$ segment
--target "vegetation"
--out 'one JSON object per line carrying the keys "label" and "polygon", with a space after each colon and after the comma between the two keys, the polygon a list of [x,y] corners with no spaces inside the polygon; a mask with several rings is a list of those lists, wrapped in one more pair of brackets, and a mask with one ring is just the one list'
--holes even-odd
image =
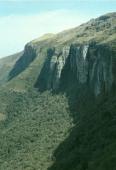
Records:
{"label": "vegetation", "polygon": [[56,158],[56,160],[52,167],[48,169],[51,170],[89,170],[115,170],[116,166],[116,162],[114,161],[116,158],[116,148],[115,150],[116,144],[116,99],[115,95],[111,95],[113,96],[107,96],[101,99],[100,96],[96,101],[92,102],[85,100],[81,100],[81,105],[79,109],[80,114],[81,113],[76,121],[76,123],[67,139],[66,138],[64,142],[62,142],[55,152],[54,155]]}
{"label": "vegetation", "polygon": [[[6,114],[6,120],[0,122],[0,139],[1,137],[0,144],[0,170],[9,170],[18,169],[16,170],[24,169],[28,170],[43,169],[41,170],[47,169],[47,167],[51,165],[54,159],[53,154],[54,151],[60,143],[62,141],[66,138],[69,133],[69,129],[73,126],[71,118],[66,97],[63,95],[53,95],[48,92],[42,94],[38,94],[35,90],[27,93],[21,93],[11,92],[6,95],[10,95],[10,101],[6,101],[7,105],[4,109],[4,114]],[[2,97],[7,96],[2,93]]]}
{"label": "vegetation", "polygon": [[[28,170],[35,170],[39,169],[42,170],[46,169],[53,170],[84,170],[86,169],[91,170],[95,169],[96,170],[115,170],[116,165],[114,160],[116,159],[116,149],[115,151],[116,143],[116,98],[114,94],[102,97],[100,96],[96,99],[87,97],[81,96],[80,101],[75,103],[75,97],[74,93],[71,97],[71,103],[70,100],[70,96],[66,96],[65,94],[54,94],[48,91],[40,93],[35,90],[31,90],[25,93],[9,91],[11,92],[0,92],[0,98],[2,102],[0,107],[6,118],[5,120],[1,120],[0,125],[0,156],[0,169],[5,170],[10,170],[14,169],[21,170],[23,169]],[[7,97],[10,96],[10,99]]]}

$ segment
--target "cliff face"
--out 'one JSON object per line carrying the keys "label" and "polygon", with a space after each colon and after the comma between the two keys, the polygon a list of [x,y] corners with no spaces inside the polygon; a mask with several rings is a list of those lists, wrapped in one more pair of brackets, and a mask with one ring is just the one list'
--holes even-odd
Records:
{"label": "cliff face", "polygon": [[16,61],[15,65],[14,65],[12,70],[10,71],[8,79],[9,79],[9,80],[13,78],[19,74],[27,68],[31,62],[35,59],[36,55],[36,51],[34,46],[32,44],[28,43],[25,47],[24,51],[20,58],[18,58],[20,59]]}
{"label": "cliff face", "polygon": [[61,50],[58,50],[54,48],[51,48],[47,50],[47,56],[44,64],[40,74],[37,83],[36,81],[36,86],[40,88],[40,90],[44,90],[51,89],[55,90],[59,88],[60,84],[61,74],[64,67],[67,59],[69,55],[69,53],[70,47],[66,46]]}
{"label": "cliff face", "polygon": [[[95,42],[86,42],[88,43],[76,44],[65,45],[62,47],[48,47],[47,49],[46,58],[44,62],[43,66],[37,80],[36,85],[37,88],[42,91],[45,90],[58,90],[63,87],[67,88],[69,87],[71,81],[76,87],[80,87],[85,84],[87,88],[91,89],[92,93],[94,93],[96,96],[100,94],[103,89],[105,92],[110,90],[112,86],[113,81],[112,60],[112,50],[109,46],[101,44],[99,44]],[[27,44],[24,51],[22,55],[16,63],[11,71],[9,75],[9,79],[11,79],[19,74],[27,68],[33,61],[41,51],[41,47],[40,49],[35,46],[31,44]]]}
{"label": "cliff face", "polygon": [[41,72],[37,83],[40,90],[44,90],[51,89],[55,90],[59,89],[62,85],[62,76],[66,78],[67,77],[68,77],[64,83],[65,83],[65,88],[69,82],[70,81],[74,82],[78,86],[85,84],[90,87],[93,91],[95,95],[99,95],[103,88],[106,92],[107,91],[111,88],[113,79],[112,70],[112,54],[111,49],[104,45],[98,45],[94,43],[89,43],[91,44],[83,44],[79,45],[73,44],[70,46],[64,46],[61,51],[57,51],[57,49],[53,48],[48,50],[47,54],[47,58],[45,62]]}

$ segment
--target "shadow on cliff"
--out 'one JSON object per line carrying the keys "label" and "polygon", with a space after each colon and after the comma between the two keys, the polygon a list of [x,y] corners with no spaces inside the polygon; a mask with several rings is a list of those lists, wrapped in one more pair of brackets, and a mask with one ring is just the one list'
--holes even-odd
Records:
{"label": "shadow on cliff", "polygon": [[[77,86],[77,79],[76,70],[71,70],[69,62],[70,58],[68,58],[67,63],[66,63],[62,73],[61,80],[60,89],[53,91],[53,96],[57,93],[65,93],[68,99],[69,107],[71,115],[70,115],[73,119],[73,121],[75,125],[70,131],[70,133],[68,137],[60,144],[54,153],[52,158],[54,162],[53,166],[47,169],[50,170],[74,170],[78,169],[83,170],[87,169],[88,165],[88,160],[91,154],[90,143],[88,139],[92,138],[89,136],[87,137],[88,133],[92,126],[92,124],[86,122],[88,121],[86,113],[91,113],[91,111],[94,107],[95,100],[94,96],[91,92],[87,83],[83,85],[81,84]],[[87,126],[84,125],[86,124]]]}
{"label": "shadow on cliff", "polygon": [[[92,97],[92,94],[90,96],[91,91],[89,93],[89,88],[87,84],[83,85],[83,87],[81,83],[77,88],[77,81],[76,77],[75,70],[71,72],[70,65],[68,64],[69,60],[67,60],[67,63],[64,68],[62,74],[60,89],[57,90],[52,92],[54,96],[56,93],[65,93],[68,99],[69,107],[71,115],[69,116],[73,117],[73,119],[75,126],[71,129],[70,134],[67,139],[61,143],[54,153],[52,158],[54,162],[53,166],[47,169],[50,170],[72,170],[76,168],[78,164],[80,165],[83,170],[88,166],[88,158],[86,153],[85,155],[87,144],[89,148],[89,141],[88,143],[84,143],[82,147],[81,145],[82,141],[80,140],[84,140],[86,133],[88,133],[88,129],[86,129],[90,127],[85,127],[83,123],[82,123],[84,120],[87,121],[85,117],[85,110],[88,112],[93,108],[89,105],[93,106],[94,101],[94,97]],[[47,89],[47,85],[49,69],[50,62],[52,54],[52,50],[49,50],[49,54],[46,61],[45,62],[40,74],[36,82],[35,87],[39,87],[39,89],[38,90],[42,92]],[[82,153],[81,149],[82,150],[84,151]],[[51,85],[52,87],[52,83],[50,83]]]}
{"label": "shadow on cliff", "polygon": [[[108,170],[112,169],[116,167],[116,163],[114,163],[113,159],[110,153],[115,154],[115,148],[113,148],[113,143],[115,146],[116,138],[116,125],[116,119],[114,118],[116,107],[116,98],[114,94],[110,95],[105,95],[103,94],[96,99],[93,97],[89,98],[89,94],[81,93],[82,97],[81,95],[76,101],[75,103],[75,98],[72,93],[70,97],[69,95],[69,104],[74,122],[74,127],[70,130],[70,134],[69,135],[58,147],[55,151],[52,158],[54,162],[52,166],[47,169],[50,170],[90,170],[94,169],[97,170],[100,166],[100,170],[106,170],[106,167],[109,166]],[[74,102],[71,101],[73,100]]]}
{"label": "shadow on cliff", "polygon": [[[77,86],[75,71],[72,73],[69,67],[69,64],[66,64],[63,71],[62,78],[61,83],[62,81],[60,92],[66,93],[68,99],[70,111],[73,118],[74,123],[74,127],[70,131],[69,135],[58,147],[55,151],[52,158],[54,162],[52,166],[47,169],[50,170],[98,170],[98,169],[102,170],[106,170],[115,169],[116,165],[113,160],[113,158],[110,154],[114,155],[115,153],[116,131],[116,119],[114,118],[116,107],[116,83],[115,79],[112,86],[112,90],[108,93],[104,90],[106,90],[104,86],[101,92],[101,94],[95,97],[88,83],[83,85],[81,84]],[[116,73],[116,69],[113,63],[114,76]]]}
{"label": "shadow on cliff", "polygon": [[44,64],[40,73],[35,83],[34,87],[37,88],[39,87],[39,91],[44,92],[46,90],[47,90],[51,89],[52,85],[52,81],[54,77],[54,73],[53,75],[51,71],[50,73],[50,65],[51,59],[54,53],[55,49],[53,48],[49,48],[47,51],[47,56],[45,60]]}
{"label": "shadow on cliff", "polygon": [[36,50],[35,52],[34,48],[27,44],[25,47],[24,53],[22,55],[17,61],[14,66],[12,70],[10,72],[8,78],[8,80],[10,80],[18,75],[26,69],[36,57]]}
{"label": "shadow on cliff", "polygon": [[[62,72],[61,79],[60,89],[53,91],[53,94],[60,93],[65,93],[68,99],[69,107],[71,115],[70,115],[73,119],[74,123],[74,127],[70,131],[69,135],[58,147],[53,154],[52,158],[54,162],[52,166],[47,169],[50,170],[93,170],[97,170],[101,161],[101,165],[101,170],[106,170],[106,166],[108,162],[104,157],[106,154],[111,155],[107,152],[107,148],[116,138],[116,133],[111,129],[116,129],[116,118],[115,120],[115,124],[111,122],[113,122],[113,115],[115,115],[116,105],[116,98],[114,94],[114,90],[116,86],[116,83],[115,83],[113,91],[110,95],[104,91],[106,90],[103,83],[103,88],[101,94],[97,97],[93,94],[94,89],[92,89],[94,82],[91,87],[89,83],[89,75],[85,84],[79,83],[77,79],[77,71],[75,66],[72,71],[70,64],[70,56],[68,58]],[[49,70],[48,65],[49,67],[50,57],[45,63],[42,71],[41,72],[36,84],[36,87],[39,87],[41,92],[47,89],[47,83],[48,79],[46,76]],[[114,165],[112,159],[109,159],[111,165],[113,170]],[[94,52],[96,56],[96,50],[91,52]],[[52,55],[50,50],[50,56]],[[108,170],[112,168],[110,167]],[[51,86],[52,89],[52,83]]]}

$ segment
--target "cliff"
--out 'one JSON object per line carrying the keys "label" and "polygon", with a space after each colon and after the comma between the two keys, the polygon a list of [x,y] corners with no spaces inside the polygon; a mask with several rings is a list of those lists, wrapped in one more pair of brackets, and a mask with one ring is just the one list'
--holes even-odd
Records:
{"label": "cliff", "polygon": [[[31,88],[33,86],[37,87],[40,91],[47,90],[52,90],[67,89],[70,85],[70,81],[78,87],[85,85],[89,89],[97,96],[102,90],[108,92],[111,88],[114,81],[114,68],[113,63],[115,63],[115,59],[114,54],[115,56],[116,40],[116,31],[115,27],[116,19],[116,13],[112,13],[103,16],[96,19],[93,19],[86,23],[79,26],[79,27],[59,33],[60,34],[53,34],[49,36],[44,35],[44,38],[40,38],[33,41],[27,44],[21,57],[17,61],[13,67],[9,74],[9,80],[13,79],[13,82],[17,82],[17,77],[22,77],[22,84],[26,83],[23,80],[27,80],[31,79],[31,75],[33,78],[33,80],[30,80]],[[24,86],[28,87],[26,84]]]}
{"label": "cliff", "polygon": [[82,85],[85,84],[92,90],[93,90],[94,94],[97,95],[104,89],[105,91],[109,91],[111,89],[112,85],[113,78],[112,69],[112,52],[110,48],[105,45],[101,45],[93,43],[89,43],[91,44],[83,44],[79,45],[77,44],[73,44],[70,46],[64,46],[61,51],[57,51],[57,49],[53,48],[52,49],[48,49],[47,54],[47,58],[42,69],[37,82],[36,87],[38,83],[39,90],[44,90],[51,89],[56,90],[62,88],[62,84],[66,88],[67,85],[71,83],[69,82],[76,83],[77,88]]}

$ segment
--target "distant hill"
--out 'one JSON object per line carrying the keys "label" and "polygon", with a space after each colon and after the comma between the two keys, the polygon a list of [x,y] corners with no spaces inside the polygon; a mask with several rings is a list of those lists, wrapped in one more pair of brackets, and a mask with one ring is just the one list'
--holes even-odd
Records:
{"label": "distant hill", "polygon": [[19,59],[20,56],[21,58],[22,52],[15,54],[4,58],[0,59],[0,84],[2,84],[9,79],[8,78],[9,73],[13,67],[13,65],[17,62],[15,61]]}

